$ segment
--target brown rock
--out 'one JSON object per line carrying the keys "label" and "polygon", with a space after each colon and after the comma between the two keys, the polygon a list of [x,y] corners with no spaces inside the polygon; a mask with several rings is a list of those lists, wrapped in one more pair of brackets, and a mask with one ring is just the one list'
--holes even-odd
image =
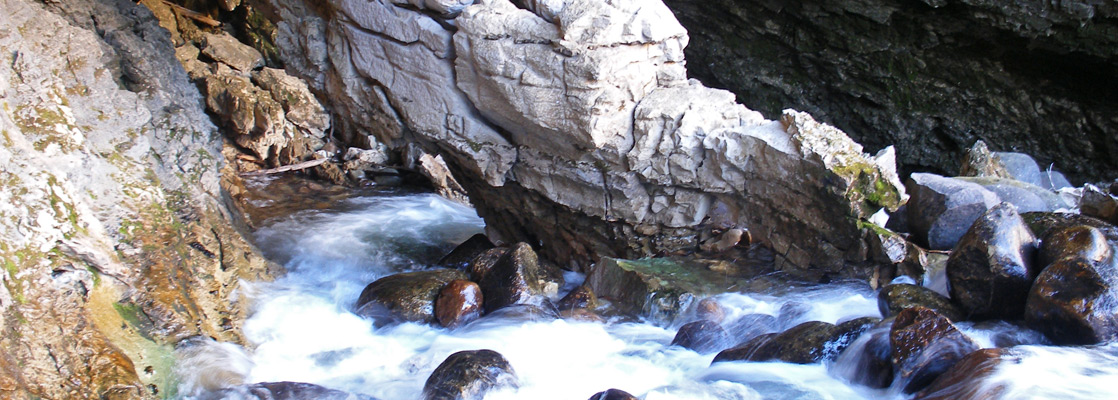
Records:
{"label": "brown rock", "polygon": [[1026,325],[1045,334],[1052,341],[1059,344],[1093,344],[1118,339],[1118,270],[1112,257],[1102,262],[1092,261],[1083,258],[1069,257],[1057,261],[1045,269],[1036,280],[1028,297],[1025,315]]}
{"label": "brown rock", "polygon": [[249,72],[258,67],[264,64],[263,56],[256,50],[250,46],[242,43],[233,37],[225,33],[219,34],[204,33],[205,46],[202,50],[202,53],[215,60],[242,72]]}
{"label": "brown rock", "polygon": [[542,293],[539,284],[539,268],[537,255],[528,244],[522,242],[514,245],[502,256],[484,276],[479,283],[483,292],[484,304],[486,312],[492,312],[506,306],[527,303],[534,297]]}
{"label": "brown rock", "polygon": [[558,302],[557,307],[560,311],[574,310],[579,309],[595,309],[598,305],[598,300],[592,289],[587,286],[583,285],[574,289],[566,295]]}
{"label": "brown rock", "polygon": [[967,355],[946,372],[941,375],[925,389],[921,391],[915,396],[913,400],[944,400],[967,399],[1000,399],[1005,388],[1000,386],[993,386],[985,385],[985,380],[995,372],[998,365],[1008,360],[1008,350],[1003,348],[977,350]]}
{"label": "brown rock", "polygon": [[718,302],[712,298],[705,298],[698,303],[696,311],[698,318],[711,321],[717,323],[722,323],[725,318],[725,310]]}
{"label": "brown rock", "polygon": [[443,327],[452,328],[464,325],[480,317],[482,305],[482,293],[480,287],[472,281],[458,279],[450,282],[440,291],[434,309],[437,320]]}
{"label": "brown rock", "polygon": [[638,398],[634,396],[627,392],[617,389],[609,389],[609,390],[597,393],[590,397],[589,400],[638,400]]}
{"label": "brown rock", "polygon": [[468,267],[468,272],[471,280],[477,282],[481,282],[485,276],[493,267],[500,258],[507,252],[507,248],[500,247],[498,248],[492,248],[477,255],[470,263]]}
{"label": "brown rock", "polygon": [[932,309],[953,321],[962,321],[965,315],[947,298],[929,289],[922,286],[907,284],[892,284],[882,288],[878,295],[878,307],[884,317],[888,318],[896,315],[905,309],[920,306]]}
{"label": "brown rock", "polygon": [[465,279],[465,274],[459,270],[442,269],[390,275],[377,280],[367,286],[362,292],[355,306],[358,315],[375,318],[380,323],[399,321],[424,322],[433,324],[437,322],[434,311],[436,299],[443,288],[452,281]]}
{"label": "brown rock", "polygon": [[750,361],[761,361],[778,360],[791,363],[806,364],[816,363],[837,356],[838,352],[852,341],[849,337],[851,325],[841,329],[836,325],[819,321],[811,321],[796,326],[779,334],[766,334],[758,336],[745,343],[723,351],[716,356],[713,362],[745,360]]}
{"label": "brown rock", "polygon": [[950,284],[950,295],[972,319],[1020,319],[1024,311],[1024,301],[1027,297],[1033,280],[1039,272],[1033,261],[1037,240],[1016,211],[1015,207],[1007,203],[1001,203],[983,214],[962,237],[948,260],[946,273]]}
{"label": "brown rock", "polygon": [[712,321],[706,320],[701,320],[686,324],[680,327],[671,344],[680,346],[702,354],[710,353],[721,350],[729,344],[730,338],[726,331],[718,324]]}
{"label": "brown rock", "polygon": [[980,347],[955,327],[947,318],[931,309],[920,307],[906,309],[897,315],[890,333],[890,341],[893,351],[892,362],[897,378],[904,382],[903,388],[907,394],[920,390],[970,352],[976,350]]}
{"label": "brown rock", "polygon": [[469,400],[482,398],[486,392],[495,389],[520,386],[517,375],[507,360],[500,354],[491,350],[476,350],[456,352],[450,356],[434,370],[425,383],[422,396],[422,400]]}
{"label": "brown rock", "polygon": [[1105,236],[1099,229],[1085,225],[1078,225],[1056,230],[1045,236],[1038,255],[1038,265],[1044,268],[1061,259],[1068,257],[1077,257],[1093,262],[1102,262],[1111,256],[1112,249]]}
{"label": "brown rock", "polygon": [[475,259],[487,251],[494,248],[493,243],[483,234],[478,233],[472,236],[464,242],[455,247],[453,250],[438,261],[437,265],[446,268],[451,268],[464,270],[469,268]]}

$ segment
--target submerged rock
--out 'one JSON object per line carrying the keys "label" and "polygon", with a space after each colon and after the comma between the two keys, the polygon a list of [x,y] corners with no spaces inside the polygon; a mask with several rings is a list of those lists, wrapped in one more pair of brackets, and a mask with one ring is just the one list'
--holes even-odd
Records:
{"label": "submerged rock", "polygon": [[893,351],[892,360],[896,378],[903,384],[902,388],[907,393],[915,392],[926,386],[966,355],[980,347],[976,343],[956,328],[947,318],[928,308],[918,307],[904,310],[895,318],[890,335],[890,343]]}
{"label": "submerged rock", "polygon": [[479,282],[482,291],[484,295],[484,304],[486,312],[492,312],[509,305],[529,303],[536,297],[543,294],[540,284],[540,270],[537,255],[527,243],[517,243],[505,252]]}
{"label": "submerged rock", "polygon": [[354,307],[358,315],[374,318],[379,323],[394,321],[406,321],[436,324],[435,304],[441,290],[452,281],[466,279],[466,274],[458,270],[442,269],[396,274],[381,278],[367,285],[361,293]]}
{"label": "submerged rock", "polygon": [[930,289],[920,286],[909,284],[892,284],[882,288],[878,295],[878,307],[884,317],[888,318],[896,315],[905,309],[919,306],[929,308],[943,315],[952,321],[962,321],[966,315],[946,297]]}
{"label": "submerged rock", "polygon": [[918,243],[927,245],[934,250],[946,250],[954,247],[970,226],[984,213],[998,203],[997,195],[976,184],[926,173],[915,173],[910,176],[907,187],[910,200],[906,207],[908,211],[908,225]]}
{"label": "submerged rock", "polygon": [[1118,268],[1113,257],[1098,261],[1073,256],[1060,259],[1047,267],[1037,278],[1028,296],[1025,312],[1025,321],[1028,326],[1043,333],[1052,341],[1059,344],[1093,344],[1118,340]]}
{"label": "submerged rock", "polygon": [[586,283],[598,296],[611,300],[620,311],[646,316],[662,322],[669,322],[694,302],[696,298],[720,292],[721,288],[728,287],[738,279],[716,273],[702,267],[688,266],[671,259],[661,258],[634,260],[626,260],[603,257],[586,278]]}
{"label": "submerged rock", "polygon": [[730,344],[730,338],[726,331],[717,323],[706,320],[702,320],[689,323],[680,327],[670,345],[677,345],[694,351],[703,354],[715,352],[721,350]]}
{"label": "submerged rock", "polygon": [[440,290],[434,308],[435,315],[440,325],[449,328],[454,328],[468,323],[480,317],[482,313],[482,292],[479,286],[474,282],[460,279],[452,281]]}
{"label": "submerged rock", "polygon": [[515,388],[519,386],[518,377],[509,362],[500,354],[491,350],[459,351],[451,355],[434,370],[425,383],[422,396],[422,400],[471,400],[483,398],[486,392],[497,389],[510,388]]}
{"label": "submerged rock", "polygon": [[1002,348],[993,348],[977,350],[967,355],[948,370],[933,381],[928,387],[916,394],[914,399],[921,400],[987,399],[993,399],[1002,398],[1001,394],[1005,387],[987,385],[986,380],[997,371],[998,366],[1005,361],[1013,362],[1009,350]]}
{"label": "submerged rock", "polygon": [[1011,204],[1003,203],[987,211],[967,232],[959,242],[948,260],[946,272],[950,284],[951,298],[963,308],[970,318],[985,319],[995,318],[1018,319],[1023,315],[1024,303],[1033,280],[1039,271],[1033,260],[1038,241]]}
{"label": "submerged rock", "polygon": [[199,396],[199,400],[223,400],[227,399],[250,400],[254,399],[265,400],[304,400],[308,399],[325,400],[375,400],[373,397],[336,390],[313,384],[297,382],[266,382],[230,388]]}
{"label": "submerged rock", "polygon": [[772,333],[778,330],[778,325],[777,318],[771,315],[755,313],[742,316],[735,320],[728,323],[726,329],[733,339],[739,343],[743,343],[755,337],[765,334]]}
{"label": "submerged rock", "polygon": [[[853,357],[856,361],[852,375],[846,377],[853,382],[873,388],[885,388],[890,386],[894,379],[894,368],[892,362],[892,347],[890,341],[889,329],[878,328],[868,332],[863,336],[865,343]],[[848,357],[845,353],[842,357]],[[850,350],[855,350],[854,346]]]}
{"label": "submerged rock", "polygon": [[710,321],[721,324],[725,318],[726,311],[722,305],[717,300],[708,297],[700,301],[696,306],[696,316],[701,319]]}

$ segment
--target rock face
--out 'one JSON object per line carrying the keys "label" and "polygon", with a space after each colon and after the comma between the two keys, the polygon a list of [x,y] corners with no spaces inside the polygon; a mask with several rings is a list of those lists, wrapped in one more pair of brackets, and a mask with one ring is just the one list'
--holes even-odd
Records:
{"label": "rock face", "polygon": [[918,307],[904,310],[895,318],[890,335],[890,343],[893,350],[892,362],[896,378],[903,383],[903,390],[907,393],[912,393],[926,386],[965,356],[979,348],[975,342],[961,332],[945,317],[928,308]]}
{"label": "rock face", "polygon": [[519,386],[517,375],[507,360],[500,354],[491,350],[477,350],[454,353],[441,363],[429,377],[424,386],[422,400],[466,400],[482,398],[487,391],[510,387],[514,388]]}
{"label": "rock face", "polygon": [[1045,268],[1037,278],[1028,296],[1025,313],[1025,319],[1028,326],[1043,333],[1053,342],[1061,344],[1092,344],[1111,341],[1118,339],[1118,268],[1113,257],[1100,261],[1073,256],[1059,260]]}
{"label": "rock face", "polygon": [[1,0],[0,29],[0,187],[0,282],[0,398],[151,398],[170,388],[171,366],[159,361],[169,358],[173,344],[187,337],[201,335],[234,342],[241,340],[240,324],[246,313],[234,294],[240,279],[261,280],[270,272],[267,264],[238,233],[230,219],[234,212],[222,189],[235,178],[222,174],[221,139],[203,108],[202,98],[175,58],[171,38],[147,9],[129,1],[90,1],[44,2]]}
{"label": "rock face", "polygon": [[447,15],[425,2],[402,6],[390,1],[333,0],[314,8],[299,0],[271,0],[271,15],[277,16],[277,44],[290,71],[308,80],[311,88],[332,101],[339,129],[399,149],[412,142],[441,155],[499,241],[541,243],[542,256],[584,271],[600,256],[638,258],[662,252],[697,251],[702,237],[715,230],[747,229],[755,239],[776,249],[779,267],[799,276],[867,276],[865,246],[857,221],[884,207],[895,210],[906,198],[895,172],[894,154],[890,148],[872,157],[842,132],[796,111],[786,111],[775,122],[734,103],[733,95],[687,80],[682,51],[689,38],[666,7],[656,1],[587,2],[583,0],[531,3],[523,9],[506,0],[481,1]]}
{"label": "rock face", "polygon": [[951,298],[959,304],[971,319],[1020,319],[1024,310],[1024,301],[1039,270],[1034,261],[1038,241],[1013,206],[1007,203],[1002,203],[986,212],[965,234],[948,259],[946,272],[950,285]]}
{"label": "rock face", "polygon": [[1030,1],[927,0],[901,3],[883,0],[814,0],[791,3],[756,0],[665,0],[693,39],[686,50],[690,75],[711,86],[732,90],[748,105],[772,118],[788,106],[803,110],[850,133],[872,150],[896,143],[898,158],[907,171],[931,171],[955,175],[963,152],[980,137],[995,149],[1010,149],[1034,155],[1045,170],[1052,163],[1078,181],[1112,179],[1118,169],[1118,118],[1118,99],[1112,96],[1118,64],[1118,39],[1113,34],[1118,9],[1109,4],[1080,0],[1053,3]]}

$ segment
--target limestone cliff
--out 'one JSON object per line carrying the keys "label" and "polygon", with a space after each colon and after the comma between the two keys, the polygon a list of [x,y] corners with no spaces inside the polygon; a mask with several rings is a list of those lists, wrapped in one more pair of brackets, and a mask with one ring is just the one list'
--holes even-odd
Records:
{"label": "limestone cliff", "polygon": [[322,97],[331,101],[341,130],[357,137],[370,136],[397,149],[414,143],[443,156],[494,233],[504,238],[537,244],[547,257],[581,269],[601,256],[635,257],[698,250],[700,242],[724,230],[743,227],[777,251],[780,268],[805,277],[867,275],[861,265],[868,257],[859,220],[884,207],[894,209],[906,199],[895,172],[891,148],[872,158],[842,132],[813,120],[809,115],[789,110],[774,122],[734,102],[734,95],[687,80],[683,54],[689,35],[659,0],[511,2],[500,0],[469,2],[363,0],[335,0],[313,6],[299,0],[271,0],[266,14],[276,17],[275,42],[289,72],[303,76]]}
{"label": "limestone cliff", "polygon": [[236,342],[245,308],[233,295],[241,278],[262,279],[268,267],[234,228],[231,210],[222,199],[221,140],[203,107],[201,97],[175,59],[168,32],[159,27],[149,10],[128,0],[47,2],[43,4],[27,0],[0,0],[0,103],[0,256],[4,267],[0,275],[0,398],[146,398],[174,396],[171,344],[198,334]]}
{"label": "limestone cliff", "polygon": [[712,86],[734,91],[740,100],[768,116],[776,116],[786,107],[798,108],[840,128],[873,150],[895,143],[898,157],[905,170],[956,174],[963,152],[979,138],[995,149],[1032,154],[1043,166],[1066,172],[1077,185],[1085,180],[1113,179],[1118,167],[1118,5],[1113,1],[959,0],[889,1],[883,0],[813,0],[792,2],[765,0],[664,0],[694,38],[686,52],[693,76]]}

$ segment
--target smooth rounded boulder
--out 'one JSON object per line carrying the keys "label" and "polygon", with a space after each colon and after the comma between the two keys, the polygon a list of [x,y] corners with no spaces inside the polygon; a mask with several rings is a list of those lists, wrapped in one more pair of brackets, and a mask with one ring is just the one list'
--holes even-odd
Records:
{"label": "smooth rounded boulder", "polygon": [[493,243],[483,234],[478,233],[472,236],[438,261],[437,265],[448,268],[464,270],[468,268],[472,261],[478,256],[495,247]]}
{"label": "smooth rounded boulder", "polygon": [[491,312],[510,305],[528,303],[534,297],[542,294],[539,277],[539,267],[537,255],[528,244],[522,242],[514,245],[504,253],[479,282],[484,298],[484,308],[486,312]]}
{"label": "smooth rounded boulder", "polygon": [[1077,225],[1056,230],[1044,237],[1037,260],[1041,267],[1045,267],[1061,259],[1069,257],[1077,257],[1093,262],[1102,262],[1111,256],[1112,249],[1105,236],[1099,229],[1085,225]]}
{"label": "smooth rounded boulder", "polygon": [[1100,262],[1078,257],[1068,257],[1049,265],[1036,280],[1027,299],[1025,317],[1026,325],[1045,334],[1053,342],[1059,344],[1093,344],[1118,340],[1118,270],[1114,256]]}
{"label": "smooth rounded boulder", "polygon": [[638,398],[627,392],[617,389],[610,389],[605,391],[597,393],[590,397],[588,400],[638,400]]}
{"label": "smooth rounded boulder", "polygon": [[425,383],[422,394],[422,400],[471,400],[483,398],[485,393],[495,389],[520,387],[517,375],[508,361],[501,354],[491,350],[474,350],[454,353],[445,360],[434,370]]}
{"label": "smooth rounded boulder", "polygon": [[902,380],[904,393],[912,393],[923,388],[965,356],[980,348],[975,342],[960,331],[944,316],[930,309],[922,307],[908,308],[897,315],[890,332],[890,342],[892,349],[892,362],[896,379]]}
{"label": "smooth rounded boulder", "polygon": [[355,306],[357,315],[374,318],[379,323],[404,321],[429,323],[433,324],[437,322],[435,315],[435,303],[440,291],[451,281],[467,278],[462,271],[450,269],[441,269],[397,274],[381,278],[368,285],[361,293]]}
{"label": "smooth rounded boulder", "polygon": [[878,307],[884,317],[888,318],[896,315],[905,309],[920,306],[926,307],[935,310],[953,321],[961,321],[964,316],[963,312],[947,298],[932,290],[922,286],[907,284],[893,284],[882,287],[878,295]]}
{"label": "smooth rounded boulder", "polygon": [[946,250],[952,248],[964,234],[969,226],[986,211],[998,203],[997,195],[977,184],[928,173],[912,173],[906,185],[907,191],[910,197],[907,207],[907,221],[916,242],[935,250]]}
{"label": "smooth rounded boulder", "polygon": [[712,362],[735,361],[764,361],[775,360],[800,364],[810,364],[834,358],[863,332],[875,323],[877,319],[865,318],[849,321],[838,326],[826,322],[818,321],[805,322],[783,332],[759,335],[748,341],[732,348],[721,351]]}
{"label": "smooth rounded boulder", "polygon": [[1020,319],[1024,312],[1024,305],[1033,281],[1039,271],[1033,260],[1037,247],[1037,239],[1011,204],[1001,203],[982,215],[962,237],[947,261],[946,272],[950,286],[951,298],[961,306],[969,319]]}
{"label": "smooth rounded boulder", "polygon": [[434,311],[439,324],[448,328],[455,328],[466,324],[480,317],[482,309],[482,293],[480,287],[472,281],[458,279],[450,282],[439,292]]}

